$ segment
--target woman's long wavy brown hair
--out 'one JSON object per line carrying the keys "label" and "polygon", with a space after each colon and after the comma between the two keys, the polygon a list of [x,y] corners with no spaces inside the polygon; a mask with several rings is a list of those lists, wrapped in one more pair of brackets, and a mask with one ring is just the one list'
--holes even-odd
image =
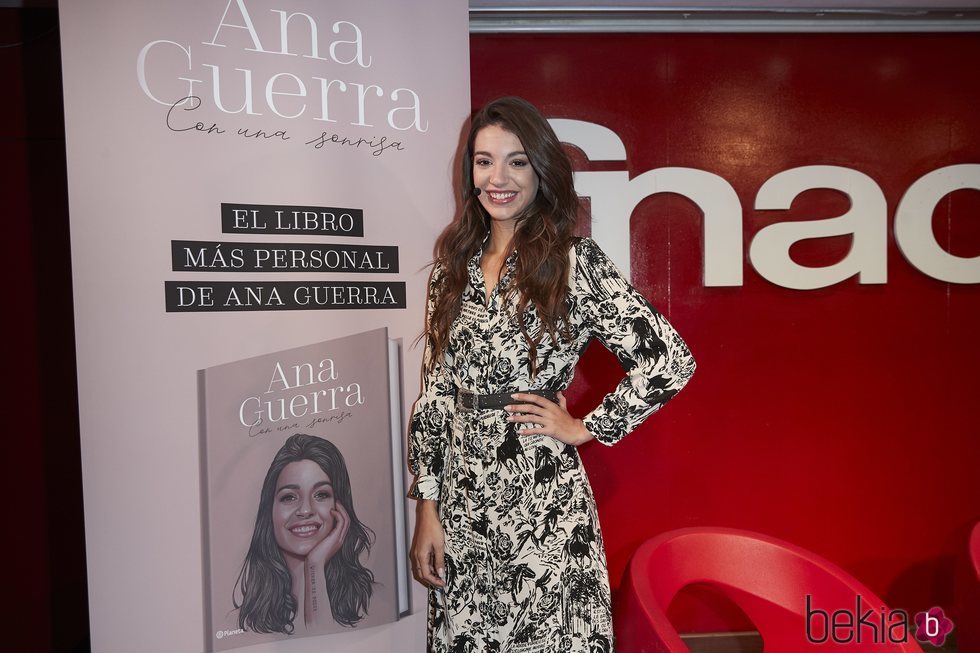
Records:
{"label": "woman's long wavy brown hair", "polygon": [[505,306],[513,306],[512,297],[516,297],[516,315],[522,316],[529,305],[534,307],[544,328],[541,333],[533,335],[527,331],[524,319],[520,320],[521,330],[529,345],[529,367],[532,377],[537,371],[537,347],[545,331],[553,339],[569,339],[568,304],[569,249],[572,243],[580,205],[574,189],[571,163],[555,133],[547,121],[533,105],[520,97],[503,97],[489,103],[473,116],[462,160],[460,183],[463,201],[460,217],[448,226],[437,242],[435,262],[443,271],[435,280],[437,287],[430,288],[434,301],[426,332],[432,351],[431,363],[440,360],[446,349],[450,326],[460,311],[462,294],[468,282],[468,261],[478,253],[489,230],[489,216],[473,193],[473,162],[474,142],[478,132],[489,125],[498,126],[517,135],[539,180],[537,195],[517,220],[512,246],[518,253],[515,270],[510,284],[503,290],[502,301]]}

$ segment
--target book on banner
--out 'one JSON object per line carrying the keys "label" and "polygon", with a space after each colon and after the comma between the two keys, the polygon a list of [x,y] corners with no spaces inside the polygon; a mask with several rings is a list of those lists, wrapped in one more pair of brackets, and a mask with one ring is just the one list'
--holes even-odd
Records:
{"label": "book on banner", "polygon": [[205,554],[206,619],[211,650],[220,651],[260,643],[374,627],[394,621],[409,610],[409,599],[402,440],[399,347],[382,328],[210,367],[199,372],[202,443],[202,483]]}

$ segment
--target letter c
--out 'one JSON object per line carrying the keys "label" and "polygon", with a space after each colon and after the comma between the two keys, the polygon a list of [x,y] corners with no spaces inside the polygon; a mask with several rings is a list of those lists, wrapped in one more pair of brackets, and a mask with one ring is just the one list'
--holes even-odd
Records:
{"label": "letter c", "polygon": [[980,190],[980,164],[959,164],[937,169],[921,177],[910,186],[900,201],[896,211],[894,228],[896,241],[905,258],[923,273],[942,281],[965,284],[980,283],[980,256],[970,258],[954,256],[941,247],[936,240],[932,227],[932,217],[935,207],[941,199],[955,190],[970,189]]}

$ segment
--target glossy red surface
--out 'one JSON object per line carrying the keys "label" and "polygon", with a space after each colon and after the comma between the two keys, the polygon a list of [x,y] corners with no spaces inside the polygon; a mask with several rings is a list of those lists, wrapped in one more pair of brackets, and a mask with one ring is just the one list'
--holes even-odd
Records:
{"label": "glossy red surface", "polygon": [[[695,205],[679,195],[661,194],[645,199],[632,214],[631,246],[633,282],[670,318],[691,346],[700,366],[692,384],[671,404],[615,448],[587,445],[583,453],[597,495],[614,588],[629,557],[643,539],[674,528],[697,525],[740,527],[782,538],[831,559],[873,590],[890,606],[916,611],[939,605],[958,618],[951,585],[954,560],[966,555],[968,534],[980,514],[977,380],[980,367],[980,287],[939,282],[910,265],[897,247],[892,230],[895,207],[909,185],[924,174],[947,165],[980,162],[980,91],[974,62],[980,61],[980,36],[967,34],[888,35],[775,34],[475,35],[471,38],[473,107],[501,94],[521,94],[550,116],[591,121],[612,128],[626,144],[626,163],[591,163],[576,155],[581,170],[628,170],[631,177],[657,167],[686,166],[719,174],[735,188],[743,208],[744,285],[705,288],[701,216]],[[759,275],[748,260],[749,243],[761,228],[775,222],[835,217],[849,208],[846,196],[831,190],[807,190],[786,212],[753,209],[759,186],[779,171],[814,164],[844,166],[871,176],[887,199],[887,284],[861,285],[853,278],[826,288],[804,291],[781,288]],[[932,223],[938,239],[953,255],[980,256],[980,191],[960,189],[939,202]],[[622,373],[612,356],[593,345],[570,393],[579,413],[593,406]],[[674,605],[683,630],[722,630],[746,625],[736,611],[707,596],[692,595]],[[790,251],[797,263],[826,267],[848,254],[850,236],[798,242]]]}
{"label": "glossy red surface", "polygon": [[[815,650],[842,651],[873,651],[877,653],[924,653],[908,631],[912,620],[889,608],[872,591],[836,565],[804,549],[778,539],[740,529],[695,527],[668,531],[641,544],[630,563],[614,608],[617,645],[622,652],[653,653],[690,653],[667,615],[667,608],[679,589],[694,583],[707,585],[737,603],[752,619],[762,637],[766,650],[784,653],[809,653]],[[807,594],[804,601],[799,601],[800,579],[806,579]]]}

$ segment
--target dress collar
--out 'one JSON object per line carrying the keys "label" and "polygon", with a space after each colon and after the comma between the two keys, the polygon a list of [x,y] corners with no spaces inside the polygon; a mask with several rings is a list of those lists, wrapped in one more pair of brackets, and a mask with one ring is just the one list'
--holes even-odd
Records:
{"label": "dress collar", "polygon": [[[482,293],[486,293],[486,281],[484,277],[480,263],[482,256],[486,249],[489,243],[489,232],[485,237],[478,251],[468,262],[468,273],[471,286]],[[495,293],[506,288],[513,275],[516,266],[517,252],[515,248],[508,256],[505,260],[504,265],[505,270],[494,290]]]}

